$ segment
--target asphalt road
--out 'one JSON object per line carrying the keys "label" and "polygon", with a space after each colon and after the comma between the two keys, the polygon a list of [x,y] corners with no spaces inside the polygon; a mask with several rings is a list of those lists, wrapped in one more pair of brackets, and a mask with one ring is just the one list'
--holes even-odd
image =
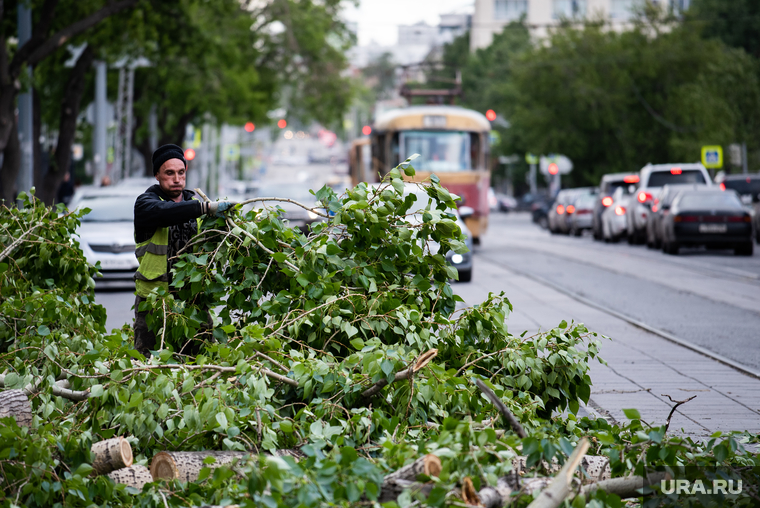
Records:
{"label": "asphalt road", "polygon": [[[733,256],[732,251],[683,250],[677,258],[640,246],[631,246],[626,243],[608,244],[597,242],[588,234],[580,238],[552,235],[532,224],[526,214],[496,214],[491,217],[490,231],[482,246],[477,249],[476,258],[549,282],[598,304],[760,372],[760,253],[750,257]],[[483,270],[475,269],[474,280],[493,280],[485,262]]]}

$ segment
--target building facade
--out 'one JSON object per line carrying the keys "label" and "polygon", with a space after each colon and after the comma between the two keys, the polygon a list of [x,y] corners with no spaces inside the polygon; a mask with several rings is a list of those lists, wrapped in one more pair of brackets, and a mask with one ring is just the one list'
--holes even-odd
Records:
{"label": "building facade", "polygon": [[[646,0],[475,0],[475,6],[470,37],[470,47],[471,51],[489,46],[495,34],[501,32],[507,24],[524,18],[526,24],[535,36],[542,37],[563,19],[606,19],[615,27],[623,28],[629,23],[637,9],[641,8]],[[677,11],[682,11],[688,8],[689,0],[653,0],[654,4]]]}

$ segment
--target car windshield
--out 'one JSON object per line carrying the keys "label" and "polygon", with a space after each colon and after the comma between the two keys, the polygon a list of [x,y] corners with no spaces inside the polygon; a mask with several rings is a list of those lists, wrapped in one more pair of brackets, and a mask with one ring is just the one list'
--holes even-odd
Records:
{"label": "car windshield", "polygon": [[726,208],[741,208],[742,205],[736,194],[729,192],[692,192],[688,193],[684,193],[679,202],[680,209],[708,209],[713,208],[717,209]]}
{"label": "car windshield", "polygon": [[736,179],[728,179],[723,182],[726,188],[735,190],[741,195],[751,195],[757,199],[757,195],[760,194],[760,178],[754,178],[746,177],[748,178]]}
{"label": "car windshield", "polygon": [[134,208],[136,196],[100,196],[91,198],[83,198],[78,205],[78,209],[88,208],[92,209],[89,213],[82,217],[81,222],[132,222],[134,218]]}
{"label": "car windshield", "polygon": [[401,133],[401,141],[403,152],[409,155],[416,153],[420,154],[419,158],[411,164],[419,171],[444,172],[465,171],[471,168],[470,160],[469,139],[468,132],[408,131]]}
{"label": "car windshield", "polygon": [[651,173],[646,187],[661,187],[668,184],[706,183],[702,172],[698,170],[672,170],[668,171],[656,171]]}

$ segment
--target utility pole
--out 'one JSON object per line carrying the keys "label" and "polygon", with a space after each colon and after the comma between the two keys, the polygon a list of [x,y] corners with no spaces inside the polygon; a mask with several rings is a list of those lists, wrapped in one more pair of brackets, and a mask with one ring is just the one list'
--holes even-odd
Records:
{"label": "utility pole", "polygon": [[[17,179],[17,187],[19,192],[28,192],[34,184],[33,179],[33,137],[32,92],[30,90],[18,96],[18,108],[19,112],[18,131],[21,150],[21,159],[20,168]],[[32,37],[32,24],[31,9],[22,2],[18,2],[17,14],[18,28],[18,47],[22,46]],[[31,68],[27,67],[27,73],[28,81],[31,82]]]}
{"label": "utility pole", "polygon": [[95,64],[96,69],[95,90],[95,117],[93,137],[94,167],[94,181],[97,186],[106,174],[107,130],[107,102],[106,91],[107,67],[105,62],[99,61]]}
{"label": "utility pole", "polygon": [[748,169],[747,152],[746,142],[743,142],[741,146],[742,170],[743,174],[747,174],[748,173]]}

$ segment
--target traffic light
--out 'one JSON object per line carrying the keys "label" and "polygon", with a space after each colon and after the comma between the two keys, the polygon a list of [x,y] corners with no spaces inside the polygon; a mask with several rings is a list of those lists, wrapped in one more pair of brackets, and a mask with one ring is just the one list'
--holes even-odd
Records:
{"label": "traffic light", "polygon": [[372,131],[372,130],[371,126],[367,125],[365,125],[362,129],[362,134],[366,136],[370,135]]}
{"label": "traffic light", "polygon": [[185,158],[187,161],[191,161],[195,158],[196,154],[195,150],[191,148],[189,148],[185,150],[184,154]]}
{"label": "traffic light", "polygon": [[254,131],[255,130],[255,126],[253,122],[248,122],[244,125],[244,129],[245,131],[250,133]]}
{"label": "traffic light", "polygon": [[547,169],[549,174],[552,175],[557,175],[559,171],[559,166],[555,163],[550,163]]}
{"label": "traffic light", "polygon": [[280,119],[277,124],[277,126],[281,129],[285,129],[283,128],[287,127],[287,121],[284,119]]}
{"label": "traffic light", "polygon": [[489,121],[493,121],[495,120],[497,116],[494,110],[490,109],[486,111],[486,117]]}

